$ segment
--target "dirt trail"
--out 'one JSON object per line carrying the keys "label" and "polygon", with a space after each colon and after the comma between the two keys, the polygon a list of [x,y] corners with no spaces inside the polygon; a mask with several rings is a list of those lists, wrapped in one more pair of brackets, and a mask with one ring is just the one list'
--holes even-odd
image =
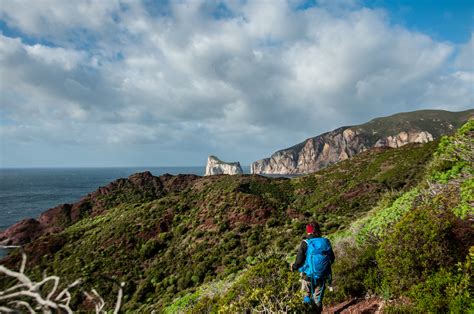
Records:
{"label": "dirt trail", "polygon": [[330,307],[326,307],[322,310],[324,314],[347,314],[352,313],[375,314],[380,314],[384,304],[384,302],[382,299],[373,297],[375,298],[359,299],[353,299]]}

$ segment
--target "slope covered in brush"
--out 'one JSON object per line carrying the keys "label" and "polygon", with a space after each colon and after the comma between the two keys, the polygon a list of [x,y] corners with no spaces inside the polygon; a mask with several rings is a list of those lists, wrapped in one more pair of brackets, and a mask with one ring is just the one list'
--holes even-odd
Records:
{"label": "slope covered in brush", "polygon": [[[233,288],[222,302],[222,306],[232,305],[238,297],[235,284],[263,285],[260,291],[268,293],[266,281],[253,283],[261,268],[279,274],[276,278],[284,277],[288,286],[280,291],[288,291],[293,298],[298,283],[295,275],[287,272],[287,263],[283,257],[293,253],[300,240],[306,221],[316,219],[322,223],[324,233],[347,229],[351,222],[372,208],[385,194],[409,190],[421,180],[425,166],[435,147],[434,143],[423,145],[411,145],[398,149],[380,149],[369,151],[313,175],[295,179],[271,178],[256,176],[226,176],[196,177],[150,178],[148,174],[141,174],[150,182],[171,182],[178,181],[182,183],[144,198],[126,194],[127,189],[112,189],[100,197],[104,200],[113,200],[111,206],[97,214],[85,216],[59,233],[47,234],[24,246],[30,259],[31,276],[41,276],[43,271],[60,275],[66,283],[80,277],[111,299],[115,296],[109,277],[126,281],[124,309],[160,310],[173,305],[177,297],[187,297],[213,287],[220,282],[225,286],[233,282]],[[3,262],[13,267],[18,261],[18,255],[13,254]],[[88,306],[78,295],[74,300],[79,306]],[[253,302],[232,306],[242,308],[253,307]],[[280,257],[278,261],[267,258],[276,254]]]}
{"label": "slope covered in brush", "polygon": [[[473,311],[474,299],[472,295],[472,264],[474,256],[474,231],[473,227],[474,183],[473,153],[474,145],[474,121],[471,120],[454,135],[442,139],[421,181],[404,191],[392,190],[384,195],[371,210],[345,228],[329,235],[335,248],[336,260],[333,269],[335,292],[326,294],[330,302],[338,302],[356,297],[377,296],[378,304],[387,313],[468,313]],[[208,311],[241,312],[247,309],[278,311],[300,310],[302,296],[295,284],[299,276],[285,269],[287,254],[279,252],[270,252],[236,278],[229,278],[226,286],[221,282],[215,283],[226,288],[217,293],[210,293],[210,288],[206,287],[175,301],[168,309],[173,312],[178,309],[185,312]]]}

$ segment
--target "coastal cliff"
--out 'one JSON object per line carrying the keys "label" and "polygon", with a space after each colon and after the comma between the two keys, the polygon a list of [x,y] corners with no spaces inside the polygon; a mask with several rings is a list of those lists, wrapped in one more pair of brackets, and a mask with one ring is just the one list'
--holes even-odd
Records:
{"label": "coastal cliff", "polygon": [[290,148],[278,151],[269,157],[253,162],[250,169],[253,174],[303,174],[315,172],[326,167],[331,164],[347,159],[374,147],[386,147],[397,148],[412,143],[427,143],[445,135],[451,134],[456,129],[474,115],[474,109],[462,112],[452,112],[437,110],[424,110],[414,112],[402,113],[387,117],[375,119],[365,124],[360,125],[343,127],[308,139]]}
{"label": "coastal cliff", "polygon": [[157,177],[146,171],[147,172],[137,173],[125,178],[118,179],[106,185],[87,195],[77,202],[72,204],[62,204],[47,210],[40,215],[38,219],[29,218],[21,221],[8,228],[0,233],[0,245],[22,245],[30,242],[43,235],[58,233],[69,226],[86,217],[93,217],[104,214],[108,209],[112,208],[125,201],[132,202],[144,202],[153,200],[164,196],[169,193],[178,192],[184,189],[195,180],[201,177],[194,175],[182,175],[174,176],[167,174]]}
{"label": "coastal cliff", "polygon": [[205,176],[213,175],[226,174],[231,175],[242,174],[243,172],[241,166],[239,162],[225,162],[216,157],[217,156],[210,155],[208,158],[206,166]]}

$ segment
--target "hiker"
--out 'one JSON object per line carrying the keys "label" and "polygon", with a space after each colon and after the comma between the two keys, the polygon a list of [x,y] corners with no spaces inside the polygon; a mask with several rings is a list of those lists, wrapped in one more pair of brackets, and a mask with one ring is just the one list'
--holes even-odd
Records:
{"label": "hiker", "polygon": [[332,279],[331,264],[336,260],[329,240],[321,236],[320,226],[317,222],[306,225],[306,231],[307,235],[300,245],[295,262],[290,265],[291,271],[298,270],[301,274],[302,288],[306,293],[303,302],[307,304],[309,308],[314,308],[315,313],[321,313],[322,309],[322,299],[323,299],[326,282],[328,280],[330,284]]}

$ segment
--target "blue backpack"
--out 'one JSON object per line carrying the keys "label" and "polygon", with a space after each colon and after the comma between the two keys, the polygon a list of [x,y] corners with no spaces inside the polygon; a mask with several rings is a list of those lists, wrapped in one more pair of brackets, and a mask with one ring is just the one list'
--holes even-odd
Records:
{"label": "blue backpack", "polygon": [[315,279],[324,279],[328,277],[331,272],[331,268],[330,251],[332,250],[331,245],[328,239],[320,237],[314,238],[305,240],[307,245],[306,256],[305,264],[298,271],[305,273],[307,277]]}

